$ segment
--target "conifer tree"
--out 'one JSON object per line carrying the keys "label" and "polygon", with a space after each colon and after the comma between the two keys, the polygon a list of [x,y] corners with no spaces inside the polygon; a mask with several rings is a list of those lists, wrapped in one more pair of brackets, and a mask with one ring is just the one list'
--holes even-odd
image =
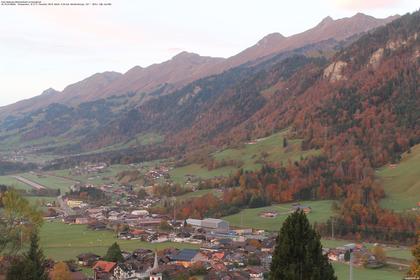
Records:
{"label": "conifer tree", "polygon": [[326,256],[322,255],[322,247],[320,241],[320,237],[312,227],[303,211],[296,211],[287,218],[282,227],[276,241],[276,245],[273,257],[269,279],[274,280],[282,279],[283,280],[337,280],[333,269]]}
{"label": "conifer tree", "polygon": [[22,280],[48,280],[48,275],[46,271],[45,263],[45,259],[42,251],[39,247],[39,240],[37,232],[33,232],[31,235],[31,240],[30,247],[28,253],[24,255],[21,259],[16,261],[9,270],[7,276],[7,280],[13,280],[17,279]]}
{"label": "conifer tree", "polygon": [[122,254],[122,252],[119,245],[115,242],[109,247],[107,253],[104,258],[106,261],[115,262],[121,262],[124,260]]}

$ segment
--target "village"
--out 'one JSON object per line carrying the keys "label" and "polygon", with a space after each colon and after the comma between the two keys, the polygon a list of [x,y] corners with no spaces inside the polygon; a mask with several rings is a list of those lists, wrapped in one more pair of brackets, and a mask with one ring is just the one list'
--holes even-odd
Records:
{"label": "village", "polygon": [[[69,192],[57,198],[57,202],[45,204],[48,209],[45,219],[51,222],[60,222],[68,224],[85,225],[92,231],[114,231],[119,240],[136,240],[153,244],[190,244],[195,247],[191,249],[176,249],[174,245],[157,251],[140,247],[133,251],[122,251],[123,259],[117,262],[107,261],[103,257],[87,250],[77,256],[77,266],[69,266],[77,279],[89,279],[80,273],[80,269],[91,271],[92,279],[98,280],[103,279],[129,280],[142,279],[175,279],[180,275],[202,277],[199,279],[266,279],[269,271],[277,233],[250,228],[231,227],[228,221],[214,218],[194,219],[190,218],[183,220],[177,219],[175,211],[172,216],[151,212],[154,206],[162,202],[160,198],[148,194],[140,199],[132,187],[85,184],[79,183],[72,186]],[[377,258],[371,251],[361,244],[350,244],[334,248],[324,248],[324,254],[331,262],[349,263],[351,257],[353,266],[381,266],[384,260]],[[286,215],[300,209],[309,216],[313,210],[307,206],[296,203],[284,213],[273,211],[262,211],[259,216],[263,219],[272,219],[279,215]],[[100,164],[96,166],[87,165],[77,172],[86,172],[91,175],[101,172],[105,165]],[[155,180],[165,176],[165,168],[148,170],[145,174]]]}

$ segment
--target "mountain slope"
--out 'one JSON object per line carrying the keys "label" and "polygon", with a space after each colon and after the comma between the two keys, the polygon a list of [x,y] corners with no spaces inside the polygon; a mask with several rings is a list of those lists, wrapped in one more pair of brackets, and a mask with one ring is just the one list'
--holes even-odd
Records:
{"label": "mountain slope", "polygon": [[123,74],[115,72],[104,72],[95,74],[79,82],[69,85],[61,92],[49,89],[50,90],[45,91],[39,96],[27,100],[21,101],[11,105],[0,108],[0,117],[4,117],[13,114],[20,114],[29,112],[44,108],[54,103],[59,103],[71,105],[78,104],[91,99],[96,99],[101,95],[102,91],[119,77]]}
{"label": "mountain slope", "polygon": [[71,106],[75,106],[85,102],[93,101],[115,95],[124,95],[128,93],[149,93],[157,90],[166,85],[170,85],[169,89],[176,88],[180,85],[185,84],[201,77],[206,72],[209,67],[220,62],[222,58],[203,57],[192,53],[183,52],[177,55],[170,60],[144,68],[137,66],[131,69],[124,74],[112,72],[97,73],[81,81],[68,86],[59,94],[55,94],[51,96],[36,97],[7,106],[0,108],[0,117],[5,117],[12,114],[21,114],[40,109],[54,103],[59,103]]}
{"label": "mountain slope", "polygon": [[362,33],[386,24],[398,18],[398,16],[391,16],[383,19],[379,19],[359,13],[352,17],[334,20],[330,17],[323,19],[318,25],[313,28],[298,34],[289,37],[285,37],[278,33],[269,34],[258,42],[257,44],[226,60],[221,67],[221,69],[225,69],[243,64],[244,63],[276,53],[302,47],[306,45],[315,43],[330,39],[333,39],[337,41],[343,40],[355,34]]}
{"label": "mountain slope", "polygon": [[383,19],[378,19],[361,14],[357,14],[353,17],[334,20],[329,17],[310,30],[288,37],[275,33],[266,36],[255,45],[227,59],[200,56],[196,54],[184,52],[165,62],[144,68],[137,66],[123,74],[112,72],[99,73],[65,88],[62,93],[49,97],[37,97],[0,108],[0,119],[9,115],[25,113],[45,107],[53,103],[58,103],[73,106],[86,102],[117,95],[124,95],[128,93],[142,93],[142,97],[135,101],[142,103],[156,96],[149,94],[153,92],[159,92],[158,96],[164,94],[170,93],[195,80],[212,75],[217,74],[245,63],[302,47],[309,44],[319,43],[323,41],[332,40],[336,42],[367,31],[392,21],[396,16]]}

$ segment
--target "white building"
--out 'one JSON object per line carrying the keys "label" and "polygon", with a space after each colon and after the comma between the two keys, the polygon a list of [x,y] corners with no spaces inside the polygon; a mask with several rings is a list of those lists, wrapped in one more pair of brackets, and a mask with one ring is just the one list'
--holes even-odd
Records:
{"label": "white building", "polygon": [[207,218],[203,220],[193,219],[188,219],[186,220],[187,224],[188,224],[196,228],[200,228],[212,230],[220,232],[225,232],[229,231],[229,223],[226,221],[219,219]]}

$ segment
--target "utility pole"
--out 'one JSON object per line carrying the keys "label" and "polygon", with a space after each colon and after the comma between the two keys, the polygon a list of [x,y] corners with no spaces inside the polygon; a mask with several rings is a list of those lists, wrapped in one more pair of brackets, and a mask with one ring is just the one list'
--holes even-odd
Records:
{"label": "utility pole", "polygon": [[173,215],[173,220],[175,224],[176,218],[176,199],[177,198],[173,197],[173,205],[174,207],[173,212],[174,210]]}
{"label": "utility pole", "polygon": [[354,252],[350,251],[350,268],[349,273],[350,271],[349,280],[353,280],[353,253]]}

